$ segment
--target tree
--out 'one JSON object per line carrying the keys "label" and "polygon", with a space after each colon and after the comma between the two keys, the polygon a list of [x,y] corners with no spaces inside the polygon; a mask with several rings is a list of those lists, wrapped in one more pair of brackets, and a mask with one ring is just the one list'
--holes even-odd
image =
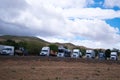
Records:
{"label": "tree", "polygon": [[96,57],[98,55],[99,51],[98,49],[94,49],[95,55]]}
{"label": "tree", "polygon": [[29,55],[39,55],[40,52],[43,46],[46,46],[44,44],[33,42],[27,42],[27,46],[26,47],[28,48],[26,48],[28,51]]}
{"label": "tree", "polygon": [[49,46],[51,50],[55,51],[56,53],[58,50],[58,46],[54,44],[50,44]]}
{"label": "tree", "polygon": [[110,56],[111,50],[109,49],[108,48],[105,52],[105,55],[108,59]]}
{"label": "tree", "polygon": [[9,39],[5,41],[4,44],[6,45],[15,46],[16,44],[17,43],[13,40]]}
{"label": "tree", "polygon": [[85,55],[86,51],[86,49],[84,48],[80,48],[80,50],[83,56]]}
{"label": "tree", "polygon": [[27,42],[24,41],[20,41],[18,44],[19,48],[20,47],[26,48],[27,46]]}
{"label": "tree", "polygon": [[118,52],[118,57],[120,54],[120,49]]}

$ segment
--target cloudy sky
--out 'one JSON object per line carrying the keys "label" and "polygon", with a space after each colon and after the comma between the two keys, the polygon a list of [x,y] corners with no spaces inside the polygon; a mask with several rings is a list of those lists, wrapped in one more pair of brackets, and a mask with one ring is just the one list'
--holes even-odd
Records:
{"label": "cloudy sky", "polygon": [[52,42],[61,42],[63,43],[70,42],[76,45],[84,46],[92,48],[119,48],[120,50],[120,0],[0,0],[0,35],[11,35],[30,36],[36,36],[47,41]]}

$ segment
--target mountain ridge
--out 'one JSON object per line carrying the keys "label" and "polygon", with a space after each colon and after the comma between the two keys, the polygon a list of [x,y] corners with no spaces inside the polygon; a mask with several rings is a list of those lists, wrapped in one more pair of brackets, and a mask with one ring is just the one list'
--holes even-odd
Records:
{"label": "mountain ridge", "polygon": [[32,41],[36,41],[41,43],[45,43],[47,45],[51,44],[55,44],[59,46],[60,45],[67,46],[69,48],[73,48],[80,47],[87,48],[83,46],[78,46],[71,43],[61,43],[57,42],[55,43],[51,43],[42,39],[38,38],[39,37],[29,36],[17,36],[7,35],[3,35],[1,36],[0,37],[0,41],[5,41],[11,39],[9,40],[14,40],[16,42],[25,41],[29,41],[27,42]]}

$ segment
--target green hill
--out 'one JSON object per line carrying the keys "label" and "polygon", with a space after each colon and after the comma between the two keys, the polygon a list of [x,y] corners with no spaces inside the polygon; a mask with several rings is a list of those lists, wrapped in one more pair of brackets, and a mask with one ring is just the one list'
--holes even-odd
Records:
{"label": "green hill", "polygon": [[43,46],[49,46],[54,44],[54,45],[58,46],[62,45],[67,47],[68,48],[72,50],[72,49],[77,48],[81,50],[83,54],[84,52],[85,54],[85,51],[87,48],[83,46],[77,46],[71,43],[51,43],[43,40],[36,37],[24,36],[17,36],[3,35],[5,36],[0,36],[0,44],[7,45],[15,46],[15,49],[18,49],[19,47],[23,47],[28,50],[29,54],[36,55],[38,55],[40,51]]}
{"label": "green hill", "polygon": [[28,49],[29,54],[36,55],[38,55],[40,51],[43,46],[46,46],[50,44],[49,42],[43,40],[36,37],[21,36],[14,36],[6,35],[4,36],[0,36],[0,44],[7,45],[15,46],[15,49],[18,49],[20,47],[24,47],[27,51]]}
{"label": "green hill", "polygon": [[32,42],[45,43],[46,45],[50,43],[48,42],[43,40],[36,37],[23,36],[15,36],[7,35],[3,35],[5,36],[0,36],[0,41],[13,40],[16,42],[24,41],[31,42]]}

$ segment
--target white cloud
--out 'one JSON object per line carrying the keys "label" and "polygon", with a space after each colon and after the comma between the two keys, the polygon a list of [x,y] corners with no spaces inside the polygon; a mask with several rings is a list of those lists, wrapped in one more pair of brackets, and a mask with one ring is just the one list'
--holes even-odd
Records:
{"label": "white cloud", "polygon": [[70,17],[84,19],[82,18],[89,19],[110,19],[118,17],[120,18],[120,11],[116,11],[108,9],[93,8],[81,8],[83,9],[77,8],[69,8],[71,9],[67,9],[63,11],[63,15],[66,17]]}
{"label": "white cloud", "polygon": [[[20,15],[20,11],[25,10],[27,6],[27,4],[25,0],[16,0],[18,1],[14,0],[10,1],[6,0],[0,0],[0,16],[1,14],[0,19],[1,19],[5,21],[8,21],[9,23],[9,20],[13,19]],[[21,7],[21,5],[22,5],[22,6]]]}
{"label": "white cloud", "polygon": [[[99,20],[90,20],[84,19],[80,20],[79,19],[75,20],[73,23],[73,21],[69,21],[65,22],[67,23],[67,30],[66,28],[65,32],[68,33],[63,35],[60,37],[64,39],[65,37],[67,42],[71,42],[75,44],[83,45],[91,47],[109,47],[111,44],[111,46],[116,45],[116,42],[117,44],[120,40],[118,39],[120,39],[120,35],[116,33],[120,32],[119,31],[119,29],[118,28],[114,28],[109,25],[110,24],[105,23],[105,21]],[[85,40],[78,40],[74,39],[77,37],[75,36],[85,38]],[[68,36],[67,34],[70,34],[73,36]],[[95,45],[92,45],[93,44]]]}
{"label": "white cloud", "polygon": [[119,7],[120,9],[120,1],[118,0],[105,0],[104,2],[104,6],[107,8]]}
{"label": "white cloud", "polygon": [[48,7],[52,5],[56,7],[65,8],[75,8],[79,7],[80,8],[87,7],[89,5],[94,4],[94,0],[58,0],[60,1],[56,0],[43,0],[45,1],[41,0],[27,0],[27,1],[30,5],[41,6],[41,5],[44,6]]}
{"label": "white cloud", "polygon": [[[61,28],[60,31],[64,30],[63,31],[65,32],[62,34],[53,36],[41,37],[43,39],[50,42],[59,42],[63,43],[66,42],[70,42],[76,45],[81,45],[91,48],[114,48],[112,47],[118,48],[120,45],[118,43],[120,42],[119,38],[120,40],[120,35],[116,33],[120,32],[119,31],[119,29],[117,28],[111,27],[109,24],[105,23],[105,21],[94,19],[96,20],[89,20],[85,19],[79,20],[81,19],[76,19],[75,21],[67,20],[66,23],[68,25],[63,26],[67,28],[65,29]],[[84,38],[83,40],[79,39],[75,39],[78,37],[80,37]],[[57,29],[56,26],[55,28]]]}
{"label": "white cloud", "polygon": [[[31,35],[38,36],[38,37],[50,42],[63,42],[61,43],[67,42],[71,42],[77,45],[81,45],[93,48],[97,47],[102,47],[106,48],[113,47],[119,47],[120,45],[120,35],[116,33],[118,33],[120,32],[118,28],[115,28],[111,26],[104,21],[104,19],[120,18],[120,11],[116,11],[108,9],[92,8],[87,8],[88,5],[94,4],[94,0],[60,0],[58,3],[58,0],[26,0],[26,6],[17,10],[18,14],[14,18],[10,15],[4,14],[5,17],[0,17],[0,26],[0,34],[6,34],[27,35]],[[0,11],[0,14],[5,13],[5,12]],[[13,10],[15,6],[13,4]],[[70,20],[70,18],[73,18],[73,20]],[[78,39],[78,37],[81,37],[81,39]],[[6,28],[9,27],[9,30]],[[4,8],[0,8],[3,9],[4,11]],[[18,4],[17,1],[16,4]]]}
{"label": "white cloud", "polygon": [[84,19],[80,20],[78,19],[76,20],[74,21],[76,22],[73,22],[70,29],[71,29],[71,31],[74,35],[78,35],[79,37],[79,35],[92,40],[95,40],[108,43],[113,43],[115,41],[119,41],[120,35],[116,33],[120,32],[119,31],[119,29],[118,28],[114,28],[109,25],[106,23],[104,22],[106,21],[98,20],[94,19],[96,20],[88,20]]}
{"label": "white cloud", "polygon": [[116,43],[112,44],[110,43],[108,44],[97,41],[87,40],[76,40],[72,42],[77,45],[81,45],[85,46],[89,48],[98,48],[111,49],[115,48],[119,49],[120,45],[120,43],[114,44]]}
{"label": "white cloud", "polygon": [[64,38],[54,37],[45,37],[37,36],[37,37],[46,41],[48,41],[52,43],[58,42],[63,43],[68,43],[70,41],[66,40],[62,39]]}

